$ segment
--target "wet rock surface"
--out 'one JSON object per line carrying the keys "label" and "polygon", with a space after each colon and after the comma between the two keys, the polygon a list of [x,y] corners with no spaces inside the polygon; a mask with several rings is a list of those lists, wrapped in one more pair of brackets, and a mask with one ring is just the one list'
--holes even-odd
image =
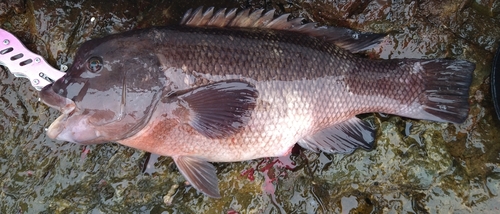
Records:
{"label": "wet rock surface", "polygon": [[367,0],[347,1],[213,1],[109,1],[0,1],[0,27],[13,33],[30,49],[46,58],[53,66],[70,65],[77,49],[82,42],[114,33],[140,28],[178,23],[185,10],[202,6],[276,9],[277,14],[290,13],[324,25],[345,26],[365,31],[390,33],[381,47],[369,53],[367,57],[394,58],[458,58],[476,62],[476,68],[470,94],[471,109],[469,117],[464,124],[435,123],[377,114],[364,115],[364,119],[372,121],[378,128],[375,150],[369,151],[360,150],[350,155],[331,155],[311,152],[296,148],[290,157],[260,159],[236,163],[216,163],[223,199],[213,199],[206,197],[187,185],[169,157],[160,157],[112,143],[100,145],[85,146],[53,141],[45,135],[44,130],[60,113],[38,102],[38,94],[26,79],[16,78],[5,69],[0,70],[0,213],[46,213],[93,212],[116,213],[130,212],[173,213],[364,213],[410,212],[414,213],[483,212],[496,213],[500,207],[500,123],[496,118],[491,99],[489,80],[493,55],[500,40],[500,2],[491,0],[475,1],[458,0],[434,1],[371,1]]}

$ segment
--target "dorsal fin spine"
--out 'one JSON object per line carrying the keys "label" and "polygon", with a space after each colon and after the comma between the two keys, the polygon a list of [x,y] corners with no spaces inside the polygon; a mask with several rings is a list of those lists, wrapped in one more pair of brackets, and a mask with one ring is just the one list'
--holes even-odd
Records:
{"label": "dorsal fin spine", "polygon": [[210,7],[204,13],[202,6],[194,10],[188,10],[181,20],[181,25],[197,27],[229,27],[252,28],[264,28],[276,30],[283,30],[297,32],[305,34],[335,43],[338,46],[352,52],[357,52],[369,49],[381,43],[386,34],[362,33],[345,28],[337,27],[316,27],[316,23],[311,23],[303,24],[303,18],[296,18],[289,21],[288,19],[290,14],[284,14],[274,19],[274,9],[264,13],[263,9],[256,10],[252,12],[248,9],[243,10],[238,13],[236,8],[231,9],[226,13],[226,8],[218,10],[214,13],[214,8]]}

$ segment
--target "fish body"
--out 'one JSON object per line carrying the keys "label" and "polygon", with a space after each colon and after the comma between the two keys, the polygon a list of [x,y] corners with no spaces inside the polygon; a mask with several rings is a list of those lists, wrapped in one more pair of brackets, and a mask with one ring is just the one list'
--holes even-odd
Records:
{"label": "fish body", "polygon": [[352,53],[367,49],[379,43],[383,34],[364,34],[341,28],[319,28],[281,17],[274,19],[270,12],[264,14],[261,10],[251,13],[247,10],[236,15],[235,10],[214,12],[210,9],[203,13],[199,10],[187,13],[180,25],[151,28],[127,32],[89,41],[81,46],[69,71],[65,76],[41,91],[40,96],[45,103],[60,110],[63,114],[49,127],[48,134],[50,138],[83,144],[114,142],[153,153],[172,157],[181,172],[194,187],[212,197],[220,197],[215,169],[209,162],[228,162],[286,155],[296,143],[308,149],[333,153],[349,153],[358,148],[371,149],[374,141],[374,126],[355,117],[360,113],[380,112],[418,119],[459,123],[466,119],[468,112],[468,93],[474,64],[463,60],[435,59],[408,59],[374,60],[361,57]]}

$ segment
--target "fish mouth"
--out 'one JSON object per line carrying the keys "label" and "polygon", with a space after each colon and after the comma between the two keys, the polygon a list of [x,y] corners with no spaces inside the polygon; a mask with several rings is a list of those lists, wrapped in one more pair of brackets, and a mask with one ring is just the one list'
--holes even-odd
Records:
{"label": "fish mouth", "polygon": [[47,131],[48,138],[81,144],[91,144],[97,139],[101,137],[101,133],[91,124],[90,124],[87,116],[80,114],[74,101],[55,93],[51,84],[43,88],[39,93],[41,101],[53,108],[57,109],[62,113],[49,127]]}

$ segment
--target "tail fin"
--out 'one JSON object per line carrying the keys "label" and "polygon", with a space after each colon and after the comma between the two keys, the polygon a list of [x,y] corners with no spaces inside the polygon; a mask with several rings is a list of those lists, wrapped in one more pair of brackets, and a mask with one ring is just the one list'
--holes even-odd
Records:
{"label": "tail fin", "polygon": [[417,98],[418,105],[418,109],[414,117],[420,119],[424,119],[442,122],[462,123],[467,119],[469,108],[469,89],[472,79],[472,74],[475,68],[475,64],[464,60],[435,59],[433,60],[424,60],[416,61],[413,66],[414,72],[423,72],[422,76],[425,87],[424,92]]}

